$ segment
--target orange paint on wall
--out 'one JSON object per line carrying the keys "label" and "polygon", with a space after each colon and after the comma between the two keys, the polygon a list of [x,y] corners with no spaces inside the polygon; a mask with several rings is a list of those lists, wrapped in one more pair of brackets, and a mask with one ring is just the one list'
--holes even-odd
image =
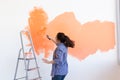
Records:
{"label": "orange paint on wall", "polygon": [[[55,37],[58,32],[63,32],[68,35],[71,39],[75,41],[75,48],[73,49],[69,49],[69,54],[73,56],[80,60],[82,60],[91,54],[94,54],[97,50],[106,51],[110,50],[110,49],[114,48],[115,44],[115,26],[113,22],[109,22],[107,21],[101,22],[97,20],[92,22],[87,22],[89,23],[82,24],[76,20],[76,19],[73,12],[66,12],[60,15],[59,15],[53,20],[49,23],[47,23],[47,15],[44,11],[43,9],[36,8],[30,13],[29,24],[29,29],[31,33],[35,49],[37,54],[39,54],[39,50],[41,49],[45,49],[46,53],[50,50],[52,49],[53,51],[54,47],[53,43],[46,38],[46,34],[51,35],[49,36]],[[48,56],[47,53],[46,56]]]}
{"label": "orange paint on wall", "polygon": [[47,27],[46,29],[47,23],[47,19],[48,19],[47,15],[43,9],[41,8],[34,8],[34,10],[30,12],[30,16],[28,20],[29,21],[28,30],[29,30],[31,34],[34,47],[37,54],[39,55],[41,52],[42,51],[44,50],[45,52],[45,56],[46,58],[49,54],[49,50],[53,50],[53,44],[51,44],[51,43],[46,37],[46,31]]}

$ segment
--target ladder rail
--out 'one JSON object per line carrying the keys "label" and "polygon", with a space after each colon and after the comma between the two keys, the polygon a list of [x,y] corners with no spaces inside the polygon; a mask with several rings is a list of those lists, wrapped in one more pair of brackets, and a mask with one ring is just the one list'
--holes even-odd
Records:
{"label": "ladder rail", "polygon": [[[28,60],[27,67],[28,70],[29,68],[29,66],[30,60]],[[31,52],[32,48],[30,48],[29,50],[29,54]]]}
{"label": "ladder rail", "polygon": [[[14,80],[16,80],[17,72],[18,68],[19,60],[18,58],[17,60],[17,63],[15,71]],[[22,47],[19,51],[19,53],[18,57],[19,59],[20,55],[20,54],[22,50]]]}
{"label": "ladder rail", "polygon": [[[21,34],[25,31],[21,31],[20,34],[21,44],[23,51],[22,49],[24,59],[25,71],[26,69],[27,71],[27,67],[26,64],[27,66],[26,58],[24,52],[25,54],[24,48],[23,39],[23,35]],[[26,80],[28,80],[28,72],[26,71]]]}
{"label": "ladder rail", "polygon": [[[31,35],[29,31],[26,31],[28,34],[30,41],[30,42],[32,46],[31,47],[33,54],[33,55],[35,59],[36,67],[38,67],[38,65],[35,54],[35,51],[32,39]],[[40,74],[39,69],[37,70],[39,78],[41,78]]]}

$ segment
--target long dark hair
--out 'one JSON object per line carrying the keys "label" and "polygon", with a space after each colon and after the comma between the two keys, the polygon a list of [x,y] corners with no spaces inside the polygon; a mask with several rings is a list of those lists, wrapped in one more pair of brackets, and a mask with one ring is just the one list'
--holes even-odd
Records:
{"label": "long dark hair", "polygon": [[72,47],[73,48],[75,46],[74,41],[71,40],[68,36],[61,32],[57,33],[56,37],[62,44],[63,42],[65,46],[68,47]]}

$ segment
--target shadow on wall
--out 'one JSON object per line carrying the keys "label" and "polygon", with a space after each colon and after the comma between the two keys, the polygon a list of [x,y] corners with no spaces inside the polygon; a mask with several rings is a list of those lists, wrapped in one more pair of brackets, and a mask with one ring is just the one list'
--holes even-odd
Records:
{"label": "shadow on wall", "polygon": [[48,18],[47,13],[41,8],[33,8],[35,9],[30,12],[30,16],[28,20],[29,22],[29,24],[27,28],[31,33],[32,38],[35,50],[38,55],[39,55],[42,50],[45,50],[45,57],[48,57],[49,55],[49,51],[54,49],[54,44],[46,38],[46,34],[51,35],[49,36],[55,37],[58,32],[63,32],[68,35],[71,39],[75,41],[75,45],[76,44],[74,49],[69,49],[69,54],[80,60],[82,60],[84,59],[91,54],[95,53],[98,49],[102,51],[107,51],[114,48],[115,44],[115,24],[112,22],[107,21],[101,22],[98,20],[90,22],[88,22],[84,24],[82,24],[78,21],[77,21],[73,12],[66,12],[60,15],[56,16],[54,20],[53,20],[49,23],[47,22]]}

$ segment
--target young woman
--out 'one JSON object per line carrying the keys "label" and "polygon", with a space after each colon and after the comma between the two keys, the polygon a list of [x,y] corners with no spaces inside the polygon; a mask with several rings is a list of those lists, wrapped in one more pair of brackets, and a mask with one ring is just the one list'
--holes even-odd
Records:
{"label": "young woman", "polygon": [[52,61],[46,60],[48,59],[43,59],[44,62],[48,64],[52,64],[52,71],[51,72],[52,80],[64,80],[64,79],[68,72],[68,64],[67,59],[68,47],[72,47],[73,48],[75,44],[74,43],[70,38],[63,33],[59,32],[60,33],[57,33],[56,37],[56,41],[55,41],[48,36],[47,36],[49,40],[52,40],[57,46],[57,47],[54,52],[53,56],[53,60]]}

